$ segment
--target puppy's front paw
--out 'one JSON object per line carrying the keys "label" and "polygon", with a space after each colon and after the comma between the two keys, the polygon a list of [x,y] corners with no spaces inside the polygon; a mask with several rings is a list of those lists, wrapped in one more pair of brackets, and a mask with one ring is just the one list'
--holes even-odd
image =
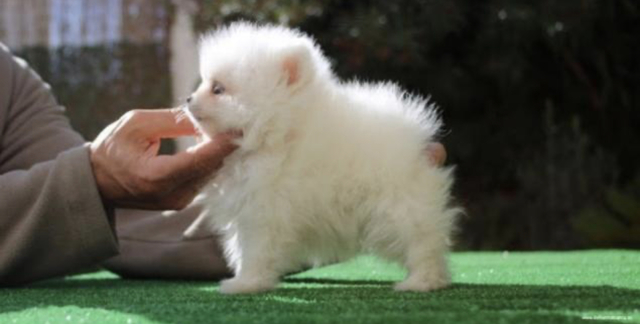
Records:
{"label": "puppy's front paw", "polygon": [[219,291],[224,294],[246,294],[263,292],[271,290],[275,288],[276,283],[268,280],[253,279],[235,278],[223,280],[220,285]]}
{"label": "puppy's front paw", "polygon": [[408,291],[427,292],[447,287],[450,283],[449,277],[445,275],[437,277],[438,278],[434,277],[427,279],[423,277],[409,277],[403,281],[396,284],[393,288],[397,291]]}

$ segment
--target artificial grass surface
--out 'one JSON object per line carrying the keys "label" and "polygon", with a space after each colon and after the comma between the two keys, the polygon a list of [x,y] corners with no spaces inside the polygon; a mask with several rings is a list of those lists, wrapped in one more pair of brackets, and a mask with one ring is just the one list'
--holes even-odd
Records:
{"label": "artificial grass surface", "polygon": [[574,322],[621,323],[640,323],[640,252],[612,250],[605,251],[516,253],[485,252],[481,253],[454,253],[451,258],[454,281],[452,288],[430,293],[398,293],[391,290],[392,282],[401,279],[405,272],[398,267],[370,257],[362,257],[351,262],[309,271],[287,278],[277,291],[260,295],[224,296],[217,292],[218,284],[209,282],[175,282],[122,280],[108,271],[43,282],[22,288],[0,289],[0,323],[296,323],[459,323],[570,323]]}

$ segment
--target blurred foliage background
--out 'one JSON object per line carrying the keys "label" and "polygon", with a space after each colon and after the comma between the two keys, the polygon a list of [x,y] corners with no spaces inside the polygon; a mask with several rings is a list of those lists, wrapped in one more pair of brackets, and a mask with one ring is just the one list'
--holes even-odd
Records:
{"label": "blurred foliage background", "polygon": [[[632,0],[508,0],[325,0],[213,0],[185,1],[196,8],[193,17],[198,33],[238,19],[285,24],[302,30],[316,37],[341,77],[373,81],[391,80],[418,94],[430,95],[441,109],[447,132],[441,139],[449,153],[448,163],[457,166],[456,198],[468,213],[461,219],[457,249],[558,249],[608,247],[640,248],[640,64],[640,3]],[[69,108],[74,125],[90,138],[127,108],[170,105],[168,58],[171,54],[163,42],[145,46],[125,43],[91,48],[27,49],[21,52],[52,85],[55,92]],[[177,2],[161,2],[167,26],[172,23],[170,14]]]}

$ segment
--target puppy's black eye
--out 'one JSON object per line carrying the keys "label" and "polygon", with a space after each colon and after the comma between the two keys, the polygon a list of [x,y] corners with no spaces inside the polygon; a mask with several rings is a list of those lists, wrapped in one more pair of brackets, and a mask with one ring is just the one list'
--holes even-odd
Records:
{"label": "puppy's black eye", "polygon": [[224,86],[220,83],[216,81],[215,80],[212,86],[212,93],[216,95],[220,95],[224,93],[225,91],[225,90]]}

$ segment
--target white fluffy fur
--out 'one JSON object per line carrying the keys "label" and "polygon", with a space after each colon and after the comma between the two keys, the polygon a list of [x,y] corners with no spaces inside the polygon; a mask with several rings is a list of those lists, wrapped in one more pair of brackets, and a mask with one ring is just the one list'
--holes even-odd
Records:
{"label": "white fluffy fur", "polygon": [[[439,129],[440,123],[431,105],[424,98],[409,95],[394,84],[344,83],[336,79],[326,58],[312,39],[302,33],[282,27],[237,23],[203,37],[200,55],[202,83],[192,96],[188,111],[203,132],[209,135],[231,129],[242,129],[244,136],[239,141],[239,149],[228,157],[214,180],[205,190],[206,220],[222,233],[228,262],[235,271],[235,277],[221,282],[222,293],[248,293],[273,289],[282,275],[308,267],[341,261],[360,253],[373,253],[406,266],[408,277],[394,287],[399,290],[427,291],[447,286],[450,281],[446,256],[457,209],[449,207],[452,170],[431,166],[425,148]],[[213,88],[221,85],[225,92],[214,95]]]}

